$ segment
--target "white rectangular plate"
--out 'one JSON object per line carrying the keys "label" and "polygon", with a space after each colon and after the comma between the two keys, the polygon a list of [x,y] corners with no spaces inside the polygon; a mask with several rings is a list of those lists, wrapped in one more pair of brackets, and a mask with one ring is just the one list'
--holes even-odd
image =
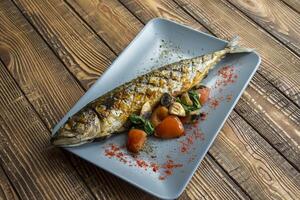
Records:
{"label": "white rectangular plate", "polygon": [[[260,58],[255,52],[229,55],[218,64],[209,74],[204,83],[212,88],[211,98],[207,104],[201,109],[208,114],[206,119],[193,126],[186,127],[186,135],[178,139],[162,140],[151,137],[148,143],[148,152],[142,152],[136,158],[129,154],[124,147],[126,140],[126,135],[116,135],[105,141],[92,143],[78,147],[65,149],[117,176],[142,189],[147,192],[160,198],[169,199],[177,198],[181,194],[220,130],[228,116],[260,64]],[[163,65],[177,61],[184,58],[189,58],[219,50],[224,48],[227,42],[202,32],[197,31],[185,26],[163,19],[155,19],[150,21],[101,77],[95,83],[56,126],[53,131],[54,134],[62,124],[72,115],[78,111],[89,102],[109,91],[121,84]]]}

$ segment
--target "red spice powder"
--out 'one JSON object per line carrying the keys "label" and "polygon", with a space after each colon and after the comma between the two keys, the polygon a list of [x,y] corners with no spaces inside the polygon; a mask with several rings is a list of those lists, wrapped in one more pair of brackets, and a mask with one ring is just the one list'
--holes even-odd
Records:
{"label": "red spice powder", "polygon": [[[124,146],[119,147],[117,144],[112,144],[112,143],[108,145],[104,151],[105,155],[109,158],[114,158],[130,167],[136,167],[142,169],[146,171],[149,169],[156,173],[160,171],[162,175],[158,176],[159,180],[164,180],[169,176],[173,174],[173,169],[178,168],[183,166],[182,164],[176,163],[172,160],[170,155],[166,156],[167,160],[164,164],[160,165],[158,163],[152,162],[148,162],[140,158],[137,154],[133,154],[133,155],[127,153],[126,147]],[[191,140],[188,140],[188,143],[191,143]],[[133,164],[132,161],[136,161]]]}
{"label": "red spice powder", "polygon": [[222,96],[214,98],[209,98],[208,103],[209,107],[215,110],[220,104],[224,99],[224,97]]}
{"label": "red spice powder", "polygon": [[159,165],[155,163],[151,163],[151,165],[150,165],[152,169],[153,172],[157,172],[159,169]]}
{"label": "red spice powder", "polygon": [[172,169],[184,166],[181,164],[174,164],[174,161],[170,159],[169,160],[168,159],[166,163],[162,165],[162,168],[167,169]]}
{"label": "red spice powder", "polygon": [[216,82],[215,88],[220,88],[219,90],[222,91],[222,89],[219,87],[226,86],[233,83],[237,81],[238,76],[234,71],[235,67],[233,66],[225,66],[218,70],[218,76],[220,77]]}
{"label": "red spice powder", "polygon": [[159,175],[159,180],[164,180],[169,176],[173,174],[173,169],[182,167],[184,165],[180,164],[175,164],[173,160],[169,159],[170,160],[166,160],[168,161],[160,167],[163,169],[166,169],[161,173],[163,173],[160,177]]}
{"label": "red spice powder", "polygon": [[205,138],[204,139],[204,135],[199,129],[195,129],[194,128],[193,133],[195,139],[204,140]]}
{"label": "red spice powder", "polygon": [[147,169],[148,165],[149,166],[146,161],[138,159],[136,161],[137,166],[142,168]]}
{"label": "red spice powder", "polygon": [[209,103],[211,104],[209,104],[211,108],[216,109],[219,105],[220,104],[219,100],[215,99],[212,99]]}
{"label": "red spice powder", "polygon": [[185,153],[183,154],[189,153],[192,148],[194,148],[193,145],[195,142],[195,140],[204,140],[204,136],[202,132],[199,130],[198,123],[196,122],[190,127],[189,127],[185,129],[192,133],[183,137],[184,139],[180,141],[179,140],[180,147],[179,149],[181,153]]}
{"label": "red spice powder", "polygon": [[188,151],[188,149],[183,143],[183,146],[181,146],[180,150],[183,154],[184,153]]}
{"label": "red spice powder", "polygon": [[113,158],[113,157],[120,161],[121,162],[125,163],[125,164],[129,162],[130,163],[130,161],[128,159],[127,154],[126,156],[124,152],[121,152],[121,148],[118,145],[114,144],[109,144],[108,148],[106,149],[105,150],[105,156],[107,156],[109,158]]}
{"label": "red spice powder", "polygon": [[164,173],[169,176],[172,175],[173,172],[170,170],[165,170]]}
{"label": "red spice powder", "polygon": [[109,144],[110,148],[109,149],[105,149],[105,155],[111,158],[112,156],[113,158],[120,149],[117,145],[113,144]]}

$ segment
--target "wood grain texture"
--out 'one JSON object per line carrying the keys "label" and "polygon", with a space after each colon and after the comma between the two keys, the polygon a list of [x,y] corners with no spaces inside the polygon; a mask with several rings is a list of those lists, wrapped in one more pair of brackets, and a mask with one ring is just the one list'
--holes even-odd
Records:
{"label": "wood grain texture", "polygon": [[[153,198],[149,195],[144,193],[116,177],[111,175],[96,167],[76,157],[70,155],[72,162],[77,170],[83,178],[95,196],[100,199],[148,199]],[[245,195],[221,169],[217,165],[211,158],[206,158],[206,162],[204,160],[206,173],[193,179],[194,179],[203,184],[199,188],[196,183],[189,187],[189,194],[193,194],[193,197],[197,197],[197,195],[210,196],[219,197],[220,198],[224,195],[229,197],[230,196],[235,199],[247,198]],[[189,199],[189,196],[186,192],[180,197]],[[34,18],[30,18],[30,19],[34,25],[38,25],[34,21],[38,20]],[[55,120],[51,123],[56,123],[57,119],[53,117]],[[37,17],[43,18],[42,13]],[[59,40],[65,40],[62,38],[56,38]],[[60,12],[60,8],[55,11]],[[80,81],[88,79],[79,79]],[[22,11],[26,12],[26,8]],[[50,116],[54,111],[50,112]],[[39,33],[44,34],[44,31]],[[24,2],[24,8],[26,5]],[[90,85],[87,80],[88,85]],[[49,97],[50,99],[54,97]],[[30,16],[29,14],[26,16]],[[51,27],[51,25],[47,24]]]}
{"label": "wood grain texture", "polygon": [[249,124],[265,138],[267,139],[269,143],[283,155],[295,168],[300,169],[300,133],[299,129],[300,125],[300,110],[286,98],[281,96],[274,88],[267,84],[262,88],[259,86],[254,86],[259,80],[262,86],[266,81],[258,75],[253,78],[253,80],[234,109],[249,123]]}
{"label": "wood grain texture", "polygon": [[221,199],[219,200],[228,199],[250,199],[248,195],[241,191],[240,186],[239,188],[225,172],[218,165],[208,153],[201,163],[199,167],[193,176],[192,180],[188,185],[185,191],[186,195],[190,199],[196,200],[203,199],[207,200],[210,199]]}
{"label": "wood grain texture", "polygon": [[255,130],[242,120],[242,118],[233,111],[223,128],[219,137],[215,140],[214,144],[209,151],[223,167],[240,185],[253,199],[297,199],[300,195],[300,173],[294,168],[282,157],[264,140],[259,135]]}
{"label": "wood grain texture", "polygon": [[28,0],[15,0],[16,4],[26,17],[32,23],[55,53],[59,57],[72,73],[81,83],[85,89],[89,88],[92,83],[104,72],[106,68],[115,57],[115,56],[111,51],[91,29],[85,25],[85,24],[71,8],[62,0],[45,1],[45,0],[38,1]]}
{"label": "wood grain texture", "polygon": [[[242,96],[235,109],[249,123],[280,152],[297,168],[300,169],[300,157],[298,156],[300,153],[300,135],[297,129],[300,122],[300,109],[264,78],[257,72],[247,89],[245,95]],[[184,23],[195,26],[193,18],[186,13],[172,1],[166,0],[162,0],[154,2],[150,0],[137,1],[129,0],[121,0],[121,2],[143,22],[146,23],[152,18],[157,17],[172,16],[180,16],[180,18],[176,18],[178,22]],[[185,23],[190,20],[192,24]],[[159,12],[159,10],[165,10],[165,12]],[[168,19],[174,20],[172,17]],[[180,20],[184,18],[184,22]]]}
{"label": "wood grain texture", "polygon": [[[119,52],[123,50],[125,46],[121,46],[124,44],[128,45],[142,27],[141,23],[135,19],[133,15],[125,13],[129,12],[117,0],[86,0],[66,0],[80,15],[103,39],[106,42],[111,41],[115,42],[109,45],[115,52]],[[123,36],[126,35],[126,37]]]}
{"label": "wood grain texture", "polygon": [[83,93],[82,89],[73,78],[63,65],[57,58],[41,38],[30,25],[13,4],[11,1],[1,1],[0,5],[1,9],[0,44],[0,57],[24,92],[34,107],[42,117],[48,128],[54,125],[54,119],[59,118],[69,110],[66,108],[72,106],[79,98]]}
{"label": "wood grain texture", "polygon": [[204,1],[200,0],[174,0],[187,11],[191,13],[195,18],[209,29],[213,33],[219,37],[226,38],[231,38],[235,35],[239,35],[241,39],[241,44],[248,47],[256,49],[262,58],[262,62],[261,66],[258,70],[263,76],[300,107],[300,70],[299,72],[300,59],[282,44],[281,44],[273,38],[267,33],[249,20],[240,12],[229,4],[228,2],[221,0]]}
{"label": "wood grain texture", "polygon": [[[211,197],[212,197],[216,198],[218,195],[223,193],[223,191],[219,192],[221,193],[216,192],[212,193],[211,190],[213,189],[209,188],[209,190],[206,185],[201,183],[201,181],[197,182],[193,179],[192,183],[195,182],[195,188],[190,191],[192,192],[188,192],[188,188],[183,198],[186,198],[184,197],[197,199],[202,196],[200,195],[204,196],[203,194],[204,192],[206,198]],[[100,197],[99,195],[98,198],[104,197],[108,199],[110,198],[121,199],[119,195],[119,194],[114,193],[114,189],[112,192],[112,188],[116,188],[116,192],[121,190],[126,193],[128,191],[123,191],[127,189],[128,188],[124,189],[124,188],[117,185],[119,181],[116,177],[115,179],[117,180],[111,182],[114,184],[112,184],[107,180],[109,182],[104,182],[102,181],[106,179],[110,179],[110,177],[107,177],[103,176],[105,177],[100,180],[102,184],[101,187],[106,187],[105,191],[100,189],[100,194],[103,193]],[[140,195],[140,194],[135,195],[136,193],[132,194],[134,195],[129,196],[125,195],[128,199],[131,198],[143,198],[147,199],[149,197],[141,196]],[[88,177],[91,181],[92,182],[99,182],[98,178],[96,181],[95,173],[91,173]],[[198,187],[199,182],[203,187],[203,188],[207,189],[201,192],[201,188],[199,193],[196,192],[199,191],[199,185]],[[215,182],[219,183],[221,179],[222,180],[223,180],[222,176],[219,175]],[[208,178],[209,181],[212,182],[213,178]],[[231,192],[233,191],[229,190],[231,193],[227,193],[225,194],[229,194],[233,193]],[[94,190],[98,189],[99,191],[99,187],[95,188],[94,189]],[[11,56],[2,56],[6,58]],[[207,171],[211,173],[211,169]],[[206,176],[207,176],[206,173],[202,173]],[[221,186],[225,185],[222,182]],[[77,163],[80,165],[79,167],[83,166],[79,164],[81,163]],[[233,187],[235,185],[229,184]],[[11,59],[3,59],[6,60],[6,61]],[[84,172],[83,172],[83,174],[88,174]],[[103,183],[107,183],[104,186]],[[217,187],[218,191],[220,187]],[[205,194],[206,191],[209,194]],[[78,168],[77,165],[76,168]],[[208,165],[209,167],[209,162]],[[227,186],[226,189],[227,191]]]}
{"label": "wood grain texture", "polygon": [[[19,198],[16,193],[13,187],[9,181],[9,180],[3,170],[1,166],[0,167],[0,199],[3,200],[18,200]],[[1,67],[1,63],[0,65]]]}
{"label": "wood grain texture", "polygon": [[[26,20],[22,16],[15,6],[10,2],[0,3],[1,10],[0,15],[2,19],[0,29],[0,38],[1,56],[17,83],[18,83],[28,99],[49,129],[54,126],[71,106],[83,95],[84,91],[77,83],[71,75]],[[74,166],[84,181],[78,179],[76,172],[70,172],[66,166],[62,166],[59,170],[50,164],[49,167],[52,167],[58,175],[70,176],[70,179],[74,179],[71,188],[78,191],[73,193],[64,189],[61,200],[71,198],[76,199],[83,198],[91,199],[94,197],[90,195],[90,189],[96,198],[101,199],[125,199],[150,198],[150,195],[143,192],[87,162],[69,154],[67,157],[71,157]],[[49,131],[46,136],[32,135],[37,141],[33,140],[35,143],[23,144],[37,151],[30,154],[36,161],[44,162],[40,156],[44,153],[51,154],[44,150],[39,149],[49,147]],[[50,193],[59,192],[60,185],[68,187],[68,177],[64,180],[59,179],[55,184],[58,188],[52,188],[45,184]],[[68,160],[66,157],[60,159],[59,155],[55,152],[59,150],[55,148],[53,155],[49,158],[43,157],[49,161],[56,159],[62,164]],[[28,189],[23,191],[22,195],[32,195],[28,198],[44,198],[37,192],[32,192]],[[25,121],[17,117],[16,121],[20,121],[25,126],[35,122]],[[36,134],[44,134],[38,129],[34,129]],[[35,168],[30,170],[38,172],[43,169]],[[26,187],[38,190],[36,187],[30,185]],[[109,192],[104,186],[110,185]],[[29,168],[32,166],[31,160],[27,167]],[[48,177],[41,174],[40,179]],[[20,149],[21,155],[25,149]],[[21,156],[15,155],[15,160]],[[17,140],[12,137],[11,141]],[[90,187],[87,189],[85,183]]]}
{"label": "wood grain texture", "polygon": [[[296,184],[295,181],[292,184],[294,188],[293,188],[295,190],[291,191],[285,189],[287,188],[278,188],[278,192],[279,192],[281,197],[283,197],[285,196],[280,193],[289,192],[293,193],[294,197],[296,196],[298,191],[295,188],[297,186],[297,182]],[[267,191],[264,191],[265,194],[269,194],[273,193],[273,189],[268,189],[268,187],[264,186],[263,183],[258,181],[258,182],[254,183],[256,184],[255,187],[260,187]],[[286,168],[282,167],[283,170],[288,170],[293,169],[294,172],[297,173],[297,169],[296,171],[291,165],[289,165],[287,161],[277,153],[276,156],[278,155],[282,161],[283,159],[285,163],[285,164],[289,166],[289,167]],[[272,174],[272,178],[277,179],[278,179],[279,175],[278,177],[275,172],[274,176],[276,177],[273,177],[274,170],[273,172],[272,169],[268,169],[267,173],[268,173]],[[277,159],[273,157],[273,154],[269,154],[264,156],[272,157],[275,161]],[[261,139],[261,144],[263,144],[267,143],[264,139],[260,137]],[[220,146],[216,148],[220,151],[218,152],[222,152],[222,148]],[[254,164],[253,167],[250,163],[250,168],[255,169],[256,167]],[[236,181],[238,180],[238,183],[242,183],[242,180],[238,179],[236,179]],[[248,188],[250,183],[247,183],[247,185],[242,187]],[[275,165],[280,167],[281,163],[276,163]],[[277,182],[281,184],[283,184],[284,183],[279,180]],[[292,175],[288,175],[289,178],[293,178],[293,176]],[[248,141],[248,142],[249,147],[252,141]],[[106,42],[109,44],[113,43],[113,41],[109,41],[111,42]],[[266,158],[260,158],[263,160],[268,159]],[[235,134],[239,134],[236,130]],[[246,162],[246,160],[242,161],[239,162]],[[236,141],[230,141],[234,143]],[[246,170],[244,173],[248,173]],[[198,196],[199,199],[202,196]],[[234,123],[235,123],[235,121],[231,122]],[[258,134],[256,131],[255,134]],[[225,156],[223,153],[222,156]],[[150,7],[146,6],[144,7],[148,7],[148,8]],[[234,154],[233,152],[230,154]],[[231,157],[231,159],[235,159],[233,158]],[[122,45],[125,46],[126,44]],[[243,123],[247,124],[246,122]],[[275,152],[277,152],[273,150],[275,149],[272,150]],[[124,1],[121,2],[124,3]],[[123,38],[125,36],[124,34]],[[272,149],[272,147],[269,148]],[[255,194],[252,195],[255,196]]]}
{"label": "wood grain texture", "polygon": [[299,41],[300,35],[299,31],[300,29],[300,15],[295,11],[279,0],[253,0],[249,1],[239,0],[226,0],[234,5],[263,28],[275,37],[293,50],[300,56],[300,39]]}
{"label": "wood grain texture", "polygon": [[118,0],[130,11],[139,19],[144,23],[150,21],[151,19],[159,17],[170,20],[186,25],[203,32],[207,32],[209,31],[186,13],[175,3],[171,1],[159,0],[154,1],[148,0],[143,1],[141,0]]}
{"label": "wood grain texture", "polygon": [[[93,199],[93,197],[75,170],[70,164],[59,149],[49,149],[49,133],[42,122],[18,87],[15,82],[6,69],[0,62],[0,109],[1,113],[0,120],[0,140],[1,144],[0,151],[0,162],[13,185],[22,199],[76,199],[80,198],[85,199]],[[7,21],[3,14],[3,9],[0,14],[2,20]],[[13,197],[15,194],[9,194]],[[15,14],[13,11],[11,14]]]}
{"label": "wood grain texture", "polygon": [[300,1],[298,0],[281,0],[284,2],[292,8],[300,13]]}

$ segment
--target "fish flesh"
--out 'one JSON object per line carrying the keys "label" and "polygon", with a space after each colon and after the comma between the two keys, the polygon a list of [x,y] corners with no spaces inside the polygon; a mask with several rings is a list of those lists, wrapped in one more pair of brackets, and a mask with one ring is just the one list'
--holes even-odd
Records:
{"label": "fish flesh", "polygon": [[106,138],[115,133],[122,131],[130,115],[139,112],[145,103],[149,102],[152,108],[159,102],[163,93],[168,93],[175,97],[189,90],[201,81],[208,73],[226,54],[248,52],[254,51],[251,49],[238,46],[238,38],[236,37],[225,46],[224,49],[200,56],[189,59],[185,59],[171,64],[166,65],[134,79],[116,88],[91,102],[78,112],[67,120],[67,122],[51,137],[51,144],[58,146],[64,146],[68,147],[81,145],[92,141],[98,138]]}

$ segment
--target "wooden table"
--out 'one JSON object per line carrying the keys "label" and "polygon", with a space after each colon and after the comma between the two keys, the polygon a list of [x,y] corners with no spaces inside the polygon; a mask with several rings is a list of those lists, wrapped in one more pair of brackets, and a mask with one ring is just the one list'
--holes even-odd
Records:
{"label": "wooden table", "polygon": [[51,129],[113,61],[150,19],[157,17],[171,19],[222,38],[227,39],[237,34],[242,38],[243,45],[257,49],[262,58],[261,66],[230,116],[225,125],[180,199],[300,199],[300,58],[300,0],[175,0],[50,0],[0,0],[0,162],[0,199],[152,199],[153,197],[106,172],[58,148],[49,148],[49,138]]}

